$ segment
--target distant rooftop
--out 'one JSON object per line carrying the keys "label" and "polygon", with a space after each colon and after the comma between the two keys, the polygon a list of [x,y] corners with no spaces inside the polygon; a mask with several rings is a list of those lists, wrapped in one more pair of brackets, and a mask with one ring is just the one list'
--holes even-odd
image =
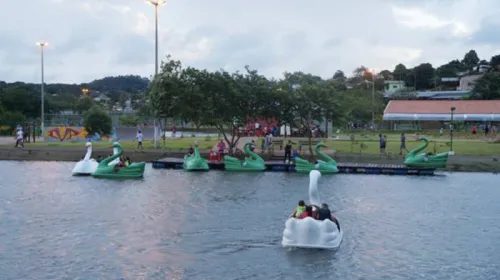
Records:
{"label": "distant rooftop", "polygon": [[[455,100],[459,100],[471,94],[471,91],[416,91],[417,99],[432,99],[436,100],[440,99],[445,100],[453,99]],[[384,92],[384,97],[390,99],[394,94],[395,93],[386,92],[385,94]]]}
{"label": "distant rooftop", "polygon": [[454,120],[469,121],[500,121],[500,100],[391,100],[384,111],[383,120],[401,120],[446,121],[451,119],[451,108],[455,106],[454,116]]}

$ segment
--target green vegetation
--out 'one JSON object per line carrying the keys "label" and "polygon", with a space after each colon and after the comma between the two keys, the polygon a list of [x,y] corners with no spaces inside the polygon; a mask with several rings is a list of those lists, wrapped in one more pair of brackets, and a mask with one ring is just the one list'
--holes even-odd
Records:
{"label": "green vegetation", "polygon": [[[472,74],[477,73],[480,65],[491,65],[490,71],[477,81],[475,90],[469,99],[500,99],[500,55],[493,56],[489,61],[481,60],[475,50],[469,50],[461,60],[453,60],[436,68],[431,63],[424,63],[411,68],[399,63],[394,70],[381,70],[375,74],[363,66],[358,67],[348,78],[340,69],[327,79],[303,72],[284,73],[282,77],[269,79],[247,65],[243,72],[230,73],[222,70],[213,72],[183,66],[181,62],[167,57],[156,80],[131,75],[105,78],[82,84],[46,84],[45,114],[57,114],[67,109],[82,113],[87,112],[96,105],[95,98],[103,94],[111,99],[105,106],[105,110],[110,111],[114,104],[124,105],[130,99],[134,109],[139,109],[141,116],[123,116],[119,121],[126,126],[134,126],[142,122],[144,117],[152,117],[159,121],[164,129],[172,119],[194,123],[197,130],[215,129],[232,149],[236,146],[241,135],[238,131],[248,123],[257,119],[264,120],[269,124],[278,119],[278,125],[287,124],[299,130],[300,134],[311,138],[311,129],[318,125],[323,129],[325,120],[331,120],[335,127],[344,127],[349,122],[363,126],[371,123],[373,109],[376,121],[380,122],[387,102],[382,95],[385,80],[403,80],[407,86],[417,90],[452,90],[457,86],[442,82],[441,78],[457,77],[465,72]],[[0,133],[11,134],[14,126],[27,120],[39,122],[40,110],[40,85],[19,82],[13,83],[0,82]],[[398,99],[412,99],[416,96],[409,91],[397,95]],[[376,89],[373,96],[371,85]]]}
{"label": "green vegetation", "polygon": [[[500,155],[500,145],[478,140],[472,140],[454,139],[453,144],[453,150],[457,156],[496,156]],[[379,145],[378,140],[368,140],[342,141],[328,140],[327,144],[329,148],[343,154],[380,154]],[[437,153],[449,151],[448,143],[449,139],[445,140],[436,140],[430,142],[426,152]],[[386,150],[389,156],[396,157],[400,154],[400,141],[394,137],[388,139]],[[422,144],[422,142],[408,140],[406,145],[409,151]]]}
{"label": "green vegetation", "polygon": [[[370,155],[380,155],[379,144],[375,134],[356,137],[354,141],[348,140],[327,140],[326,143],[329,149],[341,154]],[[453,148],[457,156],[500,156],[500,144],[493,144],[489,142],[480,140],[454,139],[453,144]],[[197,141],[201,151],[212,149],[217,143],[215,138],[206,137],[204,138],[190,138],[166,139],[164,147],[161,139],[159,143],[161,150],[186,150]],[[25,147],[56,147],[82,149],[84,143],[68,142],[37,142],[35,143],[27,143]],[[395,158],[399,156],[400,146],[399,135],[393,134],[387,134],[388,140],[386,150],[389,157]],[[437,153],[449,150],[448,142],[449,138],[432,139],[427,149],[427,152]],[[413,137],[409,136],[407,140],[407,147],[410,151],[418,146],[423,142],[413,140]],[[120,141],[120,143],[126,150],[135,149],[137,145],[137,141]],[[93,142],[93,148],[110,148],[111,142]],[[149,140],[142,143],[146,150],[154,150],[153,145],[153,141]],[[291,138],[296,144],[299,139],[303,140],[306,138]],[[260,147],[256,148],[260,153]],[[276,146],[275,151],[280,150]]]}
{"label": "green vegetation", "polygon": [[[208,137],[209,138],[198,138],[200,139],[190,138],[168,139],[165,142],[165,146],[163,146],[163,141],[160,140],[160,148],[166,150],[186,150],[198,140],[200,150],[208,150],[213,148],[217,141]],[[34,147],[54,147],[82,149],[84,147],[84,143],[80,142],[38,142],[34,143],[27,143],[25,144],[27,148]],[[126,151],[136,149],[137,145],[137,141],[119,141],[122,146]],[[110,148],[113,143],[104,141],[102,142],[93,142],[93,148]],[[143,142],[144,149],[154,149],[153,142],[154,141],[148,140]],[[11,145],[10,143],[7,145]]]}
{"label": "green vegetation", "polygon": [[[332,79],[325,80],[320,77],[300,72],[285,73],[283,78],[279,80],[270,80],[256,71],[247,66],[244,73],[231,73],[224,71],[210,72],[206,70],[200,70],[189,67],[184,69],[180,61],[168,59],[162,66],[161,72],[153,83],[149,96],[150,111],[155,113],[164,128],[168,119],[180,119],[195,123],[197,127],[206,126],[215,127],[225,140],[230,150],[236,146],[241,135],[239,131],[249,123],[259,119],[271,124],[274,120],[278,120],[278,125],[288,124],[299,129],[300,133],[311,137],[311,129],[323,122],[325,118],[332,120],[339,125],[343,124],[347,118],[359,120],[365,122],[371,119],[372,93],[364,88],[353,89],[348,93],[340,80]],[[375,93],[375,110],[381,113],[385,105],[382,94]],[[228,128],[235,133],[228,134]]]}
{"label": "green vegetation", "polygon": [[89,136],[90,135],[95,135],[96,133],[100,135],[110,135],[112,130],[112,121],[107,112],[102,109],[99,105],[93,105],[89,110],[85,112],[84,117],[83,125]]}

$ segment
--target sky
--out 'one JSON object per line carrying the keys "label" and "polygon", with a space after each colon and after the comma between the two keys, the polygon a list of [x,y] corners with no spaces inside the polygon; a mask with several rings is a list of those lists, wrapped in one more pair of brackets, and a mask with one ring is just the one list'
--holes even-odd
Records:
{"label": "sky", "polygon": [[[375,70],[392,69],[400,62],[410,68],[424,62],[440,65],[454,59],[461,59],[468,50],[475,48],[481,59],[489,60],[494,54],[500,54],[500,16],[500,2],[496,0],[342,0],[316,0],[312,1],[294,0],[170,0],[159,9],[159,58],[163,59],[168,54],[188,66],[212,70],[224,69],[230,71],[242,70],[246,64],[269,77],[281,77],[284,72],[301,71],[329,78],[339,69],[350,75],[355,68],[362,65]],[[143,0],[44,0],[12,1],[2,0],[0,4],[0,17],[4,21],[0,26],[0,80],[8,81],[40,82],[40,48],[36,45],[36,41],[46,41],[50,44],[45,50],[45,83],[82,83],[109,76],[134,74],[149,77],[154,73],[154,7]]]}

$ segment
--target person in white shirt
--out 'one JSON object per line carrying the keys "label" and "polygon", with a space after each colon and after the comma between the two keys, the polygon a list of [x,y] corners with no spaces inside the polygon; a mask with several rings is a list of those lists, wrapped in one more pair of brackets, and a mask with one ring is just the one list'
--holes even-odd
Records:
{"label": "person in white shirt", "polygon": [[143,150],[143,146],[142,144],[143,140],[143,136],[142,131],[139,130],[136,136],[136,138],[138,142],[137,149],[141,148],[140,149],[141,151]]}
{"label": "person in white shirt", "polygon": [[15,147],[16,149],[19,145],[22,148],[24,148],[23,139],[23,132],[21,128],[18,128],[16,134],[16,143]]}

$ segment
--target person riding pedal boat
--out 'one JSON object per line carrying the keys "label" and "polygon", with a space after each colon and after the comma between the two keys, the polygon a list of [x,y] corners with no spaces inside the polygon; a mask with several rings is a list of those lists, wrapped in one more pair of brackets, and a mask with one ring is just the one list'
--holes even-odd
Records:
{"label": "person riding pedal boat", "polygon": [[307,217],[311,217],[314,218],[313,214],[313,210],[312,206],[308,205],[305,206],[305,211],[300,214],[299,219],[303,219]]}
{"label": "person riding pedal boat", "polygon": [[324,220],[328,219],[335,223],[339,231],[340,231],[340,226],[338,220],[334,217],[326,203],[323,203],[321,208],[319,209],[318,214],[318,220]]}
{"label": "person riding pedal boat", "polygon": [[299,218],[302,213],[305,212],[306,208],[305,202],[302,200],[300,200],[296,209],[292,215],[292,217]]}

